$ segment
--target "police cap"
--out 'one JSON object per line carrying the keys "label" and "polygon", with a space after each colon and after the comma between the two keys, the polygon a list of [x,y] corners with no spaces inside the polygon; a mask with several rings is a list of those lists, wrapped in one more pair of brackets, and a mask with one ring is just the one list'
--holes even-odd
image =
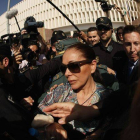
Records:
{"label": "police cap", "polygon": [[96,22],[96,26],[98,29],[102,26],[112,29],[113,28],[111,20],[107,17],[101,17],[97,19]]}
{"label": "police cap", "polygon": [[62,31],[60,30],[56,31],[54,31],[52,35],[51,42],[51,44],[53,44],[59,40],[62,40],[67,38],[66,34]]}

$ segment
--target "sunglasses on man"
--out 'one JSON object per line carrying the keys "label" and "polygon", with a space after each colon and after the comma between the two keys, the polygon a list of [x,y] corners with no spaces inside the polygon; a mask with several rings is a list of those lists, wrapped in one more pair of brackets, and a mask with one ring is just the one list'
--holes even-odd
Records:
{"label": "sunglasses on man", "polygon": [[72,62],[66,65],[64,64],[61,65],[60,69],[63,74],[65,74],[67,68],[68,68],[70,72],[75,73],[79,73],[80,71],[80,66],[84,65],[85,64],[89,64],[93,61],[91,60],[84,60],[80,61]]}
{"label": "sunglasses on man", "polygon": [[107,31],[111,29],[110,27],[104,26],[98,26],[98,30],[100,31],[104,30]]}

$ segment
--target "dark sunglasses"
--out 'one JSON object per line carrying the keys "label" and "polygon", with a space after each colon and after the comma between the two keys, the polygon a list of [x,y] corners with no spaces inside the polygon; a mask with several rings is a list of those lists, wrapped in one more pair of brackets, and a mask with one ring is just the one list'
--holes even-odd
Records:
{"label": "dark sunglasses", "polygon": [[100,26],[99,25],[98,30],[101,31],[104,29],[106,31],[110,30],[112,28],[104,26]]}
{"label": "dark sunglasses", "polygon": [[92,62],[92,60],[84,60],[80,61],[72,62],[66,65],[62,64],[60,68],[61,72],[64,74],[65,74],[67,68],[71,71],[69,72],[75,73],[79,73],[80,71],[80,66],[85,65],[83,64],[88,64]]}

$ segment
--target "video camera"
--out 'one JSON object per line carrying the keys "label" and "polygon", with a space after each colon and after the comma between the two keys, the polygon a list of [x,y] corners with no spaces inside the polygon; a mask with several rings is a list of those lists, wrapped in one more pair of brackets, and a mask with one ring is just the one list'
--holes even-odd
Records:
{"label": "video camera", "polygon": [[36,29],[39,28],[40,28],[44,26],[44,23],[42,22],[36,22],[36,19],[34,17],[30,16],[31,17],[27,17],[25,23],[24,21],[24,26],[23,30],[24,29],[28,32],[25,34],[21,35],[21,43],[23,47],[22,51],[21,52],[23,56],[23,59],[25,59],[29,61],[29,62],[35,59],[36,56],[34,52],[32,52],[29,48],[28,49],[29,45],[33,45],[37,44],[37,37],[39,34],[38,30]]}
{"label": "video camera", "polygon": [[103,11],[106,12],[112,9],[115,5],[108,4],[108,1],[104,0],[95,0],[96,2],[100,2],[102,4],[100,4]]}
{"label": "video camera", "polygon": [[38,21],[40,22],[36,22],[36,19],[34,17],[30,16],[31,17],[27,17],[25,22],[24,23],[24,29],[26,29],[28,33],[32,33],[30,32],[34,33],[38,33],[37,28],[41,28],[44,27],[44,22]]}
{"label": "video camera", "polygon": [[22,40],[26,39],[26,42],[28,42],[28,40],[36,40],[37,38],[36,39],[37,35],[39,35],[37,28],[41,28],[45,25],[44,24],[43,22],[36,22],[36,19],[34,17],[30,16],[31,17],[27,17],[25,23],[24,21],[24,26],[23,30],[24,28],[27,32],[27,34],[23,34],[21,37]]}
{"label": "video camera", "polygon": [[13,43],[18,45],[20,38],[20,33],[13,33],[11,34],[6,34],[2,36],[1,37],[1,42],[3,43],[10,44],[10,47]]}

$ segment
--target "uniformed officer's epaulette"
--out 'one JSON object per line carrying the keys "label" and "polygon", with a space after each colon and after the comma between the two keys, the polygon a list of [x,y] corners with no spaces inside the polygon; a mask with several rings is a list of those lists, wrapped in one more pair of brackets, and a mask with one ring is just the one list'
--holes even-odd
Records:
{"label": "uniformed officer's epaulette", "polygon": [[64,75],[62,74],[64,73],[60,72],[54,76],[52,82],[56,81],[57,80]]}
{"label": "uniformed officer's epaulette", "polygon": [[100,64],[96,66],[98,67],[97,68],[103,69],[107,70],[107,66],[105,65]]}

